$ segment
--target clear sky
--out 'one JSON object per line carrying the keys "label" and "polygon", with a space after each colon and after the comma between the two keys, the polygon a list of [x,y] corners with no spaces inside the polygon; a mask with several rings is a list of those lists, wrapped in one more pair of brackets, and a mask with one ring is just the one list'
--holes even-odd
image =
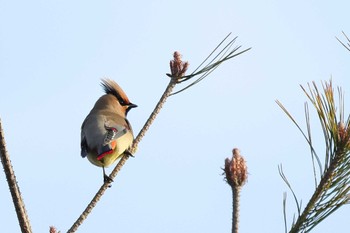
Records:
{"label": "clear sky", "polygon": [[[248,164],[249,181],[242,190],[240,232],[283,232],[282,197],[287,188],[279,176],[277,166],[281,163],[299,198],[306,204],[313,190],[312,169],[308,146],[296,128],[274,101],[279,99],[303,126],[304,103],[307,99],[298,85],[332,79],[334,86],[341,86],[345,91],[345,110],[348,115],[350,81],[349,54],[334,37],[343,39],[342,30],[350,36],[349,5],[347,1],[178,1],[4,1],[0,0],[0,115],[5,132],[7,146],[24,199],[34,232],[47,232],[51,224],[63,232],[67,231],[100,187],[102,180],[102,170],[80,157],[80,125],[95,102],[103,93],[99,83],[101,78],[111,78],[120,84],[132,102],[140,106],[129,113],[129,118],[136,134],[141,128],[168,83],[169,62],[175,49],[183,53],[183,59],[190,62],[190,70],[196,67],[229,32],[238,37],[237,44],[252,50],[224,64],[199,85],[169,99],[139,147],[134,159],[129,159],[119,175],[78,232],[150,232],[154,233],[191,232],[231,232],[231,191],[221,175],[225,157],[230,157],[232,148],[239,147]],[[17,220],[3,171],[0,175],[0,223],[2,232],[19,232]],[[346,232],[349,228],[350,206],[345,206],[319,225],[314,232]],[[317,118],[312,110],[314,143],[323,157],[323,141]],[[290,224],[296,208],[289,193],[287,212]]]}

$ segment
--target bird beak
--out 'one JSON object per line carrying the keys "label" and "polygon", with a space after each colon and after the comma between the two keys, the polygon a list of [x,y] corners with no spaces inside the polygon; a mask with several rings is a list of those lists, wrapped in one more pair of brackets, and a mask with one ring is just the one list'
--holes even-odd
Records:
{"label": "bird beak", "polygon": [[129,109],[139,107],[135,104],[130,103],[129,106],[128,104]]}
{"label": "bird beak", "polygon": [[124,111],[126,111],[125,114],[126,116],[127,114],[132,108],[136,108],[138,106],[135,104],[130,103],[127,105],[127,109]]}

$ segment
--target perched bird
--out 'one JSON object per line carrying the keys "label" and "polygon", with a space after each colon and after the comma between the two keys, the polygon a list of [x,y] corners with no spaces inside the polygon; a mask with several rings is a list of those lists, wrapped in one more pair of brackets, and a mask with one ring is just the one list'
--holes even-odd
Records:
{"label": "perched bird", "polygon": [[130,153],[128,150],[132,143],[134,138],[131,126],[126,116],[130,109],[137,107],[137,105],[131,103],[125,93],[116,82],[108,79],[102,79],[101,84],[106,94],[99,98],[81,126],[81,157],[87,157],[90,162],[95,165],[103,168],[104,182],[110,182],[113,180],[107,176],[105,172],[105,167],[107,167],[113,163],[125,153]]}

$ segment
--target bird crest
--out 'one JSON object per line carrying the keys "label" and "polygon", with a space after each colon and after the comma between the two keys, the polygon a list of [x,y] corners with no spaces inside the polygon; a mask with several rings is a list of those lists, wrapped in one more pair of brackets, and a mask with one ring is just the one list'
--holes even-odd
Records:
{"label": "bird crest", "polygon": [[119,102],[122,106],[129,105],[130,105],[130,102],[124,91],[122,89],[115,81],[108,79],[102,79],[101,85],[103,88],[106,94],[111,94],[117,98]]}

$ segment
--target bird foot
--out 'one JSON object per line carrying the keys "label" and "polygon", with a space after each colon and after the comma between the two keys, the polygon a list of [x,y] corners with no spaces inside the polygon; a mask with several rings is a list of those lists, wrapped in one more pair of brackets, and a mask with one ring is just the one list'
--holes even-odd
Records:
{"label": "bird foot", "polygon": [[[104,175],[104,183],[109,183],[109,184],[113,182],[113,179],[108,176],[105,174]],[[107,186],[110,187],[111,187],[111,185]]]}
{"label": "bird foot", "polygon": [[125,154],[129,156],[134,158],[134,156],[129,150],[125,150],[124,153]]}

